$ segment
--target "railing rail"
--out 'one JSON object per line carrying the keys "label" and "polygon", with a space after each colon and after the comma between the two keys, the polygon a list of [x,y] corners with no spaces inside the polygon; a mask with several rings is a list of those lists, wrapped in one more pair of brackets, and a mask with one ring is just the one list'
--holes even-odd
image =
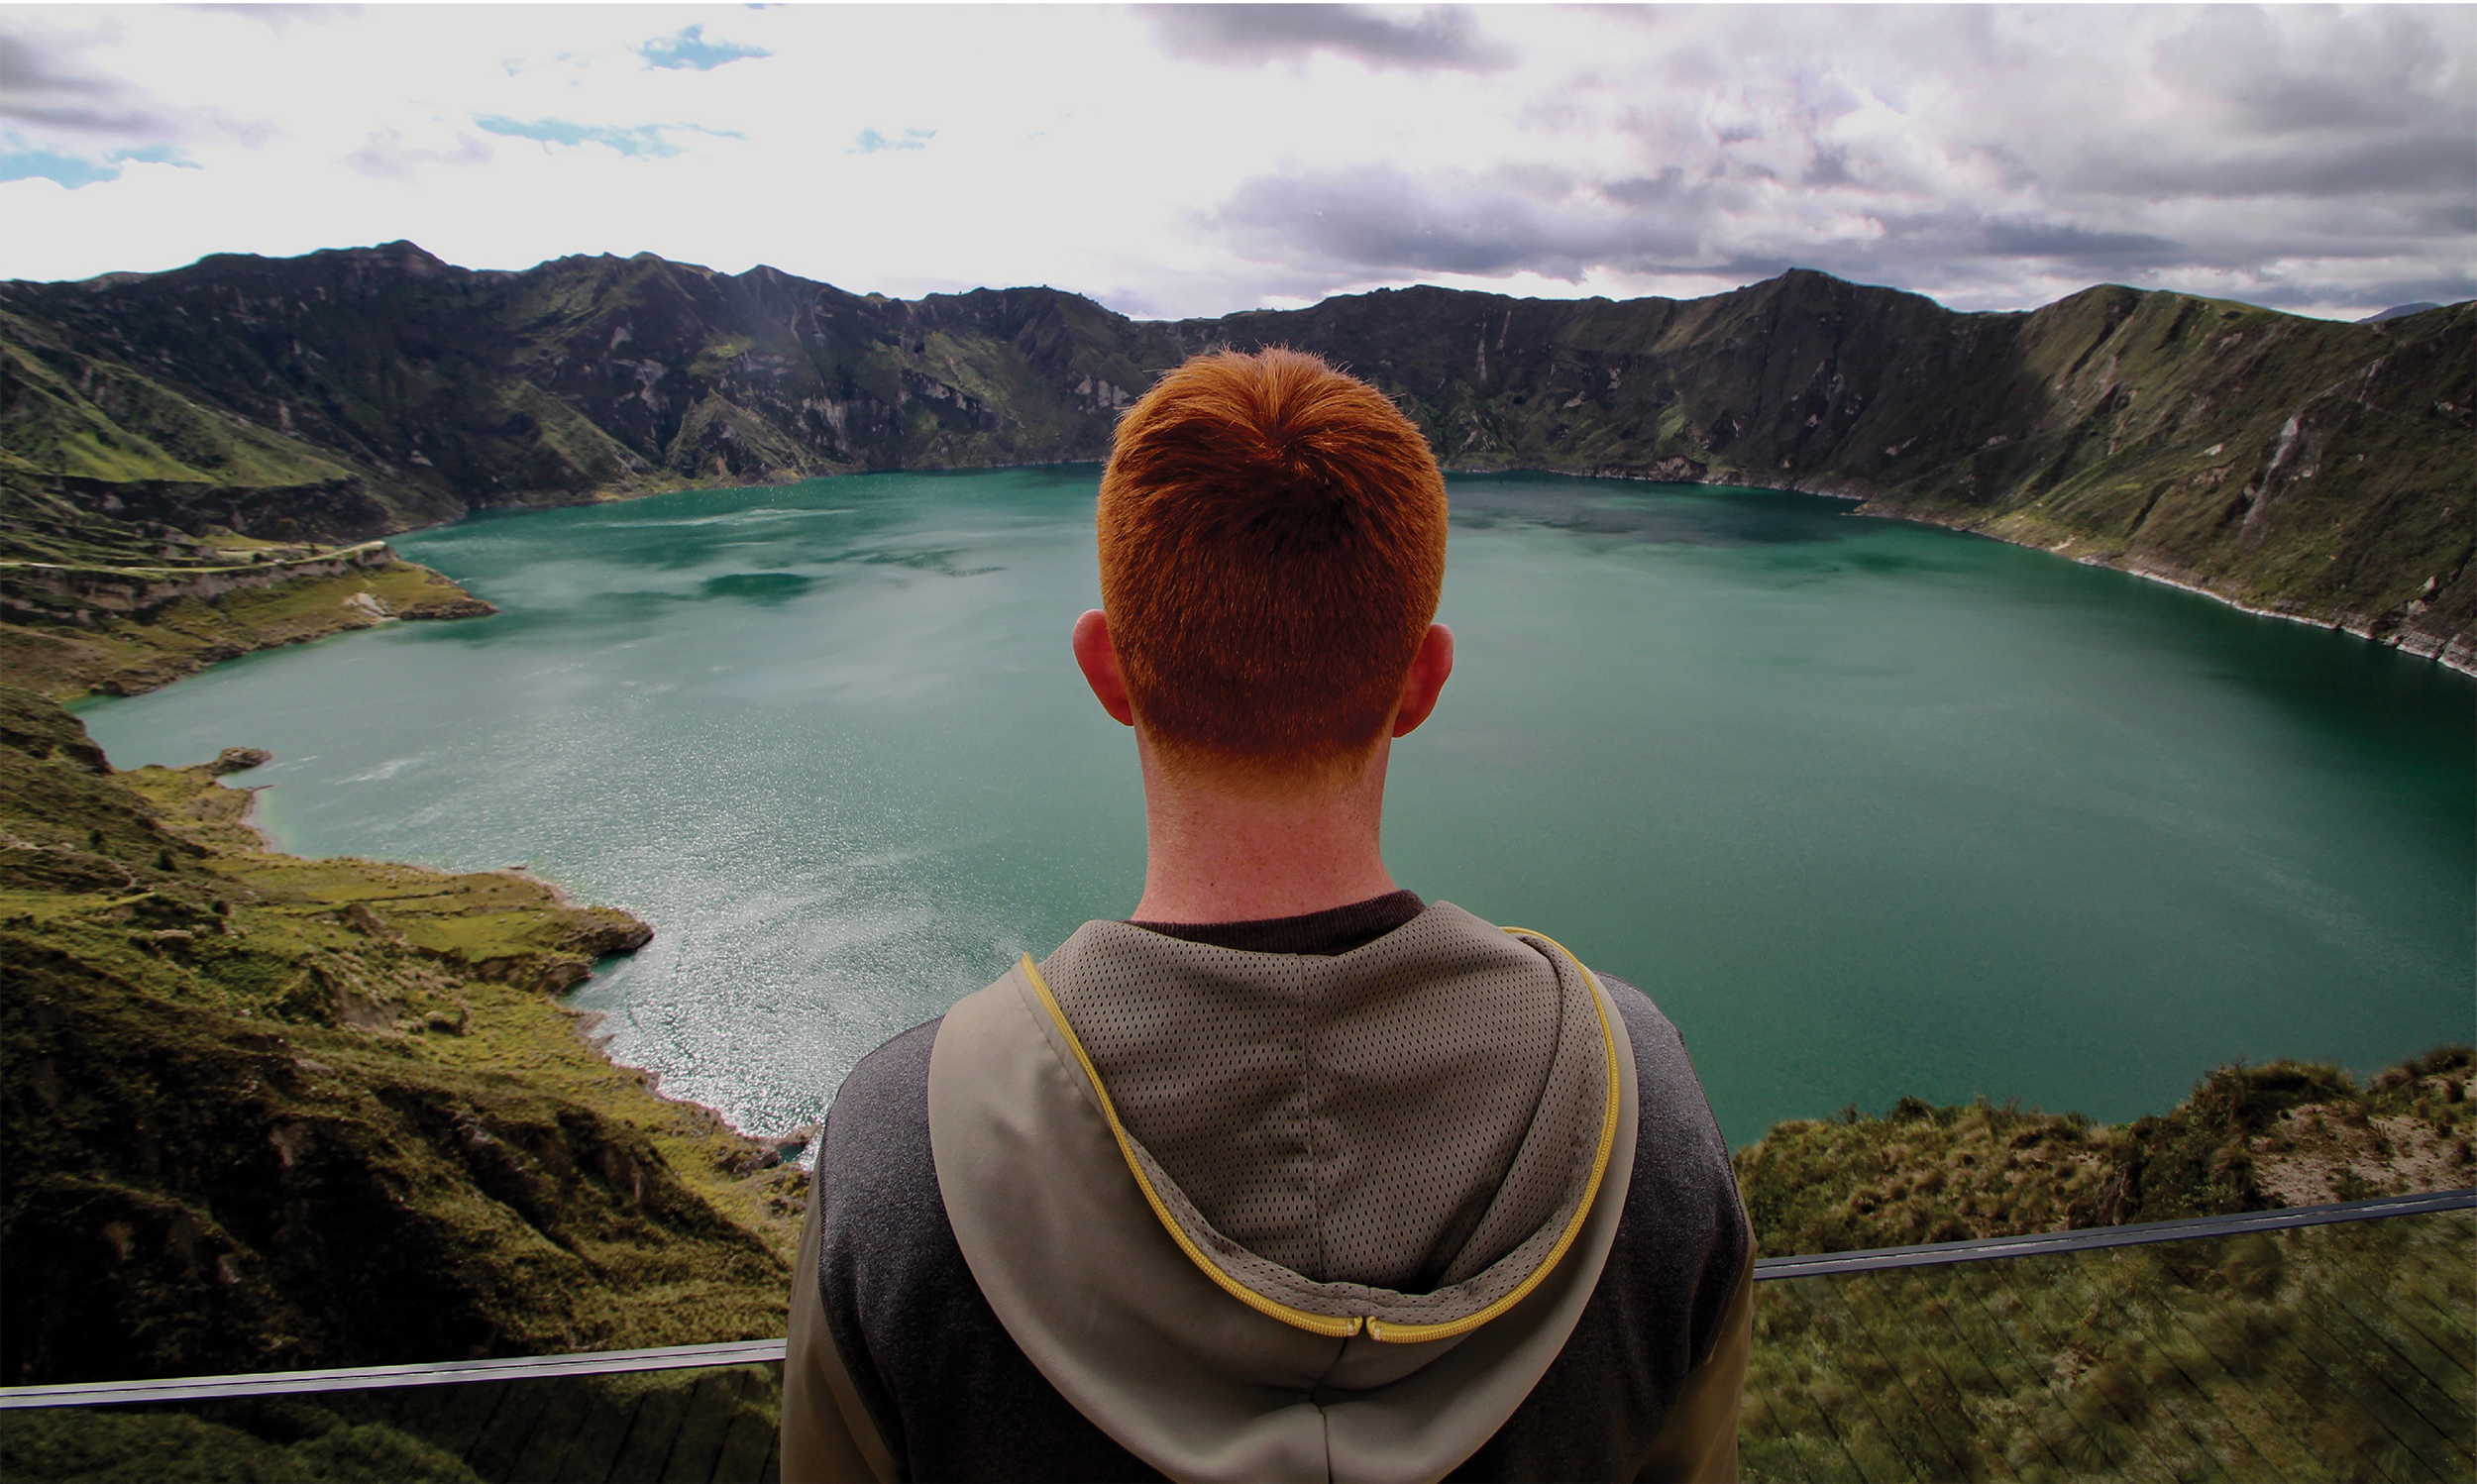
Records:
{"label": "railing rail", "polygon": [[[781,1362],[787,1354],[784,1338],[654,1348],[437,1363],[0,1388],[0,1410],[196,1401],[307,1393],[355,1391]],[[2215,1237],[2477,1208],[2477,1188],[2235,1215],[1890,1248],[1760,1259],[1755,1267],[1759,1281],[1949,1264]]]}
{"label": "railing rail", "polygon": [[2458,1190],[2221,1216],[1876,1249],[1758,1259],[1757,1281],[1947,1264],[2186,1240],[2477,1208],[2477,1188]]}
{"label": "railing rail", "polygon": [[487,1381],[522,1380],[776,1362],[784,1361],[788,1341],[777,1338],[669,1347],[419,1364],[0,1388],[0,1410],[147,1402],[162,1403],[320,1392],[372,1390]]}

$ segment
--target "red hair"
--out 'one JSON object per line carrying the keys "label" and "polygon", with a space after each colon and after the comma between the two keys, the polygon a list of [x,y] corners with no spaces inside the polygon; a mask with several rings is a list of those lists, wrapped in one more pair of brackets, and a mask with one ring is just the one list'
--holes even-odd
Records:
{"label": "red hair", "polygon": [[1447,497],[1440,470],[1422,434],[1383,394],[1307,354],[1277,349],[1195,357],[1163,377],[1120,421],[1098,502],[1102,600],[1132,706],[1157,745],[1178,763],[1276,775],[1315,771],[1363,752],[1385,727],[1439,601],[1447,541]]}

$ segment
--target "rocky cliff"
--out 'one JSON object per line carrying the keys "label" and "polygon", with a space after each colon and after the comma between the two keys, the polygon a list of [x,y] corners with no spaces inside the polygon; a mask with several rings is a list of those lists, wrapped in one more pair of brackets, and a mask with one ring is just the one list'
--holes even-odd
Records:
{"label": "rocky cliff", "polygon": [[2248,606],[2358,631],[2470,668],[2477,607],[2469,507],[2477,491],[2477,304],[2347,326],[2184,295],[2100,286],[2029,313],[1956,314],[1922,297],[1800,271],[1704,300],[1546,301],[1429,288],[1339,297],[1309,309],[1168,323],[1133,322],[1074,295],[1030,287],[890,301],[759,268],[735,276],[646,256],[561,259],[521,272],[468,271],[400,243],[283,261],[223,255],[169,273],[0,285],[0,547],[96,538],[137,545],[223,529],[276,541],[362,539],[492,506],[569,502],[691,484],[754,483],[864,470],[955,468],[1103,458],[1115,413],[1185,354],[1217,346],[1297,345],[1346,365],[1398,397],[1453,469],[1526,469],[1810,489],[2187,583]]}
{"label": "rocky cliff", "polygon": [[2311,320],[2228,302],[2100,286],[2026,314],[1954,314],[1920,297],[1797,270],[1736,292],[1693,301],[1517,300],[1424,288],[1331,300],[1308,310],[1180,323],[1181,346],[1289,344],[1346,363],[1400,397],[1453,468],[1512,468],[1801,489],[1865,499],[1868,509],[1954,525],[2197,586],[2247,606],[2340,626],[2471,669],[2477,579],[2469,561],[2477,519],[2477,302],[2363,327]]}

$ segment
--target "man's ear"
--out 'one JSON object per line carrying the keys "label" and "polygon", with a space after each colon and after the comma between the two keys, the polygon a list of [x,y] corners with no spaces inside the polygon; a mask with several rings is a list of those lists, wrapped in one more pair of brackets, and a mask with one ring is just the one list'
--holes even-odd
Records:
{"label": "man's ear", "polygon": [[1430,626],[1409,669],[1391,730],[1391,736],[1401,737],[1421,725],[1431,715],[1454,665],[1454,641],[1450,628],[1440,623]]}
{"label": "man's ear", "polygon": [[1097,699],[1112,717],[1124,725],[1133,725],[1133,714],[1104,612],[1097,609],[1084,612],[1073,627],[1072,646],[1076,661]]}

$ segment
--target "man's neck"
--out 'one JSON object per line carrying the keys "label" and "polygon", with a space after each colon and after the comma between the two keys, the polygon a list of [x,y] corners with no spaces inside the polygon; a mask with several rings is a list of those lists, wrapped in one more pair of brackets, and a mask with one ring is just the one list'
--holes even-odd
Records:
{"label": "man's neck", "polygon": [[1397,890],[1381,858],[1379,839],[1388,745],[1381,744],[1363,772],[1335,787],[1302,794],[1258,794],[1164,771],[1150,747],[1139,742],[1146,801],[1147,863],[1143,895],[1132,915],[1137,920],[1185,923],[1250,921],[1301,915],[1381,897]]}

